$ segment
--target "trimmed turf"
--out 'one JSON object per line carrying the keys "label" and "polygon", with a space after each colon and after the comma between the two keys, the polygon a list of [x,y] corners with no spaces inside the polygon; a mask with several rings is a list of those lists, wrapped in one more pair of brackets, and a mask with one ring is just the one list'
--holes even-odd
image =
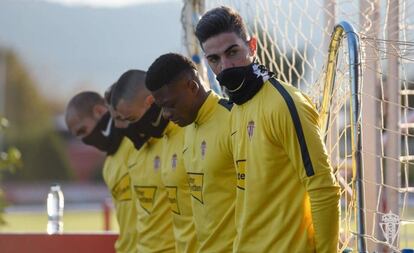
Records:
{"label": "trimmed turf", "polygon": [[[68,211],[64,213],[64,232],[100,232],[104,231],[104,219],[102,211],[86,211]],[[34,212],[36,213],[5,213],[4,217],[7,223],[5,226],[0,226],[0,232],[46,232],[47,218],[46,213]],[[118,228],[114,212],[111,212],[110,226],[112,231],[117,232]]]}

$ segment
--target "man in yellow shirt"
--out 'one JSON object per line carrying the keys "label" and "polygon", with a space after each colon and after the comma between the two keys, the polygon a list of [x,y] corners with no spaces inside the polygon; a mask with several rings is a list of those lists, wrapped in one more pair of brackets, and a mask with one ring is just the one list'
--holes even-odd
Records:
{"label": "man in yellow shirt", "polygon": [[230,142],[230,109],[232,105],[204,87],[199,77],[194,64],[184,56],[177,54],[166,54],[159,57],[148,69],[146,81],[147,88],[151,90],[157,104],[162,107],[164,116],[180,126],[185,127],[185,141],[183,153],[185,166],[188,176],[188,182],[190,186],[195,225],[200,245],[199,252],[208,253],[224,253],[232,251],[232,246],[235,235],[234,208],[236,189],[236,173],[232,158]]}
{"label": "man in yellow shirt", "polygon": [[115,128],[103,98],[98,94],[94,92],[81,92],[72,98],[67,106],[65,117],[68,128],[73,135],[81,138],[85,144],[94,146],[107,154],[103,170],[103,177],[107,186],[111,193],[113,202],[115,207],[116,215],[119,226],[119,236],[115,244],[116,253],[125,253],[136,252],[137,232],[135,224],[137,213],[134,203],[131,199],[130,177],[125,162],[133,149],[132,143],[122,135],[119,129]]}
{"label": "man in yellow shirt", "polygon": [[176,244],[177,252],[181,252],[196,253],[198,246],[198,242],[193,220],[193,213],[191,203],[190,187],[188,183],[186,171],[184,165],[183,156],[184,134],[184,130],[170,121],[164,132],[163,141],[163,148],[161,168],[161,177],[167,191],[173,218],[173,225]]}
{"label": "man in yellow shirt", "polygon": [[237,167],[238,178],[236,208],[236,216],[237,236],[235,240],[233,252],[241,253],[254,252],[336,252],[337,248],[339,228],[339,187],[333,174],[318,126],[318,115],[311,101],[297,89],[274,78],[273,74],[255,60],[257,42],[255,37],[249,38],[242,18],[236,11],[226,7],[218,7],[207,12],[203,15],[196,27],[196,34],[209,64],[221,86],[225,87],[231,100],[235,103],[231,113],[231,132],[233,147],[233,157]]}
{"label": "man in yellow shirt", "polygon": [[[130,171],[135,192],[138,199],[138,210],[142,213],[138,221],[138,231],[143,235],[139,242],[141,252],[175,252],[174,248],[179,252],[196,252],[197,243],[192,216],[189,187],[187,182],[182,160],[183,138],[183,130],[174,124],[169,122],[162,117],[161,109],[153,103],[153,99],[150,93],[145,87],[145,72],[137,70],[130,70],[122,75],[114,88],[113,95],[111,102],[118,120],[128,122],[129,136],[137,133],[146,135],[150,138],[137,153],[135,158],[130,161],[131,167]],[[172,236],[172,228],[174,233]]]}

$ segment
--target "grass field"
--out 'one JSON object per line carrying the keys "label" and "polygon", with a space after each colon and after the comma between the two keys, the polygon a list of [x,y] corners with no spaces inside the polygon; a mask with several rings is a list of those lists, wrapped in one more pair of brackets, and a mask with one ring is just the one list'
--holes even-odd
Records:
{"label": "grass field", "polygon": [[[46,232],[47,217],[46,213],[38,212],[28,213],[30,212],[16,212],[14,213],[5,213],[4,217],[7,223],[5,226],[0,226],[0,232]],[[85,210],[83,211],[68,211],[64,213],[64,232],[100,232],[104,231],[104,217],[102,211],[91,211]],[[111,212],[110,225],[111,231],[117,232],[118,228],[114,211]]]}
{"label": "grass field", "polygon": [[411,224],[403,227],[400,232],[400,247],[403,248],[414,248],[414,225]]}
{"label": "grass field", "polygon": [[[83,232],[81,233],[90,232],[104,232],[104,219],[102,211],[98,210],[84,210],[82,211],[66,211],[64,215],[64,232]],[[0,232],[16,232],[20,233],[24,232],[33,233],[41,233],[46,231],[47,218],[46,213],[38,212],[28,213],[30,212],[16,212],[12,213],[5,213],[5,218],[8,224],[4,226],[0,227]],[[402,227],[400,231],[400,248],[414,248],[414,224],[410,224]],[[118,230],[114,211],[112,211],[110,221],[111,225],[110,226],[112,232],[117,232]]]}

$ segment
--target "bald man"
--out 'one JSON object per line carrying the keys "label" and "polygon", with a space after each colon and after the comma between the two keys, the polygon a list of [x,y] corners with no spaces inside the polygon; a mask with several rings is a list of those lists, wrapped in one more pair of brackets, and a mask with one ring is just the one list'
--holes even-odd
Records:
{"label": "bald man", "polygon": [[145,71],[131,70],[122,75],[114,88],[111,100],[111,104],[115,111],[115,118],[120,122],[124,121],[129,124],[128,136],[133,140],[138,135],[144,134],[151,137],[141,148],[135,158],[129,160],[130,171],[134,192],[137,197],[137,209],[139,213],[139,217],[137,225],[140,236],[138,243],[138,251],[143,252],[196,252],[198,247],[192,216],[191,200],[189,187],[182,158],[183,144],[183,132],[181,128],[163,118],[161,109],[153,103],[153,98],[150,92],[145,88]]}
{"label": "bald man", "polygon": [[135,225],[137,217],[137,211],[131,197],[130,177],[125,163],[128,159],[132,152],[136,152],[131,142],[126,138],[124,138],[120,130],[114,127],[114,124],[109,114],[108,109],[103,98],[97,92],[81,92],[72,98],[66,107],[65,118],[68,128],[73,135],[81,139],[84,143],[95,147],[107,154],[103,169],[103,178],[108,188],[111,193],[116,213],[117,221],[119,225],[119,236],[115,244],[115,249],[117,253],[132,253],[137,252],[136,246],[138,234]]}

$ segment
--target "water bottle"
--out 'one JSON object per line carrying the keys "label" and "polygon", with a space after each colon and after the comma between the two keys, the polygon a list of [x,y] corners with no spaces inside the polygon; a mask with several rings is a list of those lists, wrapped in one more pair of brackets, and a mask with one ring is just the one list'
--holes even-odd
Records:
{"label": "water bottle", "polygon": [[58,234],[63,232],[63,217],[64,201],[64,197],[60,187],[58,184],[56,184],[51,186],[50,190],[47,197],[47,210],[48,216],[47,233],[50,234]]}

